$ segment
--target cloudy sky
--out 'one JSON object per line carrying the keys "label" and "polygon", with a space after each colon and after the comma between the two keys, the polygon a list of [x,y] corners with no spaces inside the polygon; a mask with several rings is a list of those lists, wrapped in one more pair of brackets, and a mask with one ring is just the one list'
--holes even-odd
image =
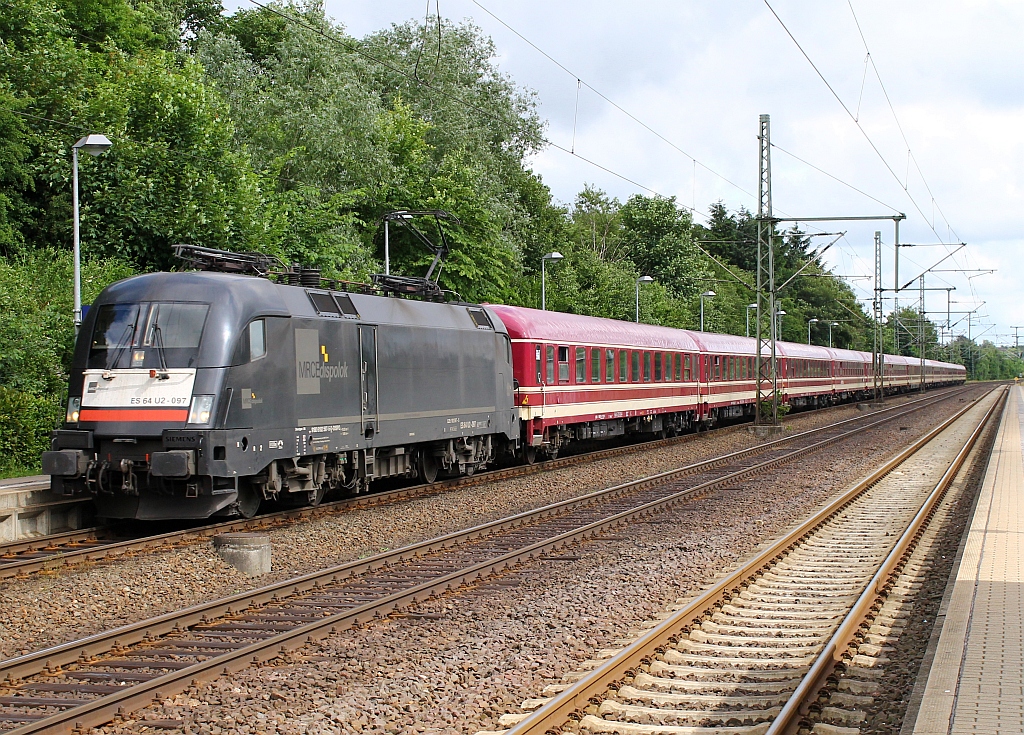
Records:
{"label": "cloudy sky", "polygon": [[[1023,2],[972,0],[824,0],[764,0],[612,2],[553,2],[544,0],[430,0],[430,9],[455,22],[471,21],[496,41],[499,66],[521,86],[533,90],[550,140],[581,157],[548,147],[532,162],[559,200],[570,202],[586,182],[623,199],[638,191],[671,195],[703,216],[709,204],[720,199],[730,208],[756,209],[758,115],[771,115],[773,191],[776,216],[888,216],[902,211],[901,242],[923,245],[900,250],[900,282],[907,282],[955,248],[940,243],[969,243],[938,268],[995,269],[993,274],[930,272],[925,281],[929,288],[954,287],[951,310],[965,312],[982,304],[973,317],[973,335],[1012,345],[1014,325],[1024,325],[1022,281],[1024,242],[1020,222],[1024,128]],[[837,273],[854,277],[872,276],[874,230],[882,231],[884,286],[893,287],[893,222],[820,222],[806,229],[847,233],[825,256]],[[428,0],[325,0],[328,13],[355,37],[426,14]],[[946,291],[930,291],[925,303],[935,322],[945,322]],[[872,281],[852,280],[859,296],[870,301]],[[901,300],[916,301],[917,291],[901,294]],[[967,331],[966,318],[953,331]],[[622,176],[609,174],[583,157]]]}

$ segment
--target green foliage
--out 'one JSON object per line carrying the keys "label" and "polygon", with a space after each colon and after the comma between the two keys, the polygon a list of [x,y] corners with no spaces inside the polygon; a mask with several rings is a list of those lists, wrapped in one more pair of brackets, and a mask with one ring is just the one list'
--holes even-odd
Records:
{"label": "green foliage", "polygon": [[939,349],[939,358],[966,365],[969,380],[1007,380],[1024,374],[1024,363],[1019,352],[1012,348],[1001,348],[986,340],[979,345],[974,341],[962,336],[955,339],[949,344]]}
{"label": "green foliage", "polygon": [[[0,474],[24,470],[38,471],[40,453],[48,447],[49,432],[59,426],[64,414],[69,368],[75,339],[73,319],[73,266],[71,254],[65,251],[41,250],[0,259],[0,342],[5,346],[0,355]],[[127,263],[118,260],[84,261],[82,271],[83,302],[89,304],[108,283],[133,275],[134,271]]]}
{"label": "green foliage", "polygon": [[62,404],[53,398],[40,397],[0,385],[0,477],[8,477],[26,474],[38,474],[40,470],[40,458],[42,453],[50,448],[49,437],[52,430],[58,427],[63,419],[65,410]]}
{"label": "green foliage", "polygon": [[[73,305],[73,263],[71,253],[65,251],[41,250],[0,259],[0,341],[5,347],[0,353],[0,385],[39,396],[64,396],[74,342]],[[124,261],[109,259],[83,262],[82,275],[83,303],[88,304],[110,283],[134,274],[135,270]]]}
{"label": "green foliage", "polygon": [[89,156],[80,156],[83,243],[85,251],[104,256],[119,256],[157,269],[173,266],[170,246],[180,241],[230,249],[252,241],[263,208],[258,177],[251,171],[247,158],[233,149],[233,129],[226,106],[205,82],[202,67],[193,60],[177,63],[168,54],[159,55],[127,59],[104,79],[83,112],[89,119],[97,120],[115,144],[103,157],[91,160]]}

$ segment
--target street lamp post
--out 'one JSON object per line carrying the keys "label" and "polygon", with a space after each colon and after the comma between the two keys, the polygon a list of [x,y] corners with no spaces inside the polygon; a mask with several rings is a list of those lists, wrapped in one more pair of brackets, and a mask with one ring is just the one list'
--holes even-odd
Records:
{"label": "street lamp post", "polygon": [[639,323],[639,314],[640,306],[639,301],[640,283],[651,283],[655,280],[653,277],[644,275],[636,279],[636,306],[635,319],[636,323]]}
{"label": "street lamp post", "polygon": [[829,348],[833,348],[832,331],[832,327],[838,326],[839,322],[829,321]]}
{"label": "street lamp post", "polygon": [[82,321],[81,286],[80,222],[78,172],[78,151],[81,149],[93,156],[98,156],[110,148],[112,144],[108,138],[101,134],[91,134],[82,138],[75,143],[72,150],[73,156],[73,234],[74,310],[73,317],[76,337]]}
{"label": "street lamp post", "polygon": [[750,335],[750,322],[749,318],[751,309],[756,309],[758,304],[754,303],[755,304],[748,304],[745,310],[746,314],[746,335],[749,339]]}
{"label": "street lamp post", "polygon": [[544,255],[542,258],[542,310],[546,310],[546,274],[545,265],[548,260],[555,262],[562,260],[564,256],[560,252],[554,251]]}
{"label": "street lamp post", "polygon": [[784,310],[776,310],[777,322],[777,327],[776,331],[777,339],[782,340],[782,317],[788,313]]}
{"label": "street lamp post", "polygon": [[807,344],[810,345],[811,343],[811,324],[819,322],[819,318],[811,318],[808,320],[807,335]]}
{"label": "street lamp post", "polygon": [[708,298],[716,296],[716,292],[709,290],[701,294],[701,307],[700,330],[701,332],[705,331],[705,323],[704,314],[705,310],[704,305],[704,301],[706,297]]}

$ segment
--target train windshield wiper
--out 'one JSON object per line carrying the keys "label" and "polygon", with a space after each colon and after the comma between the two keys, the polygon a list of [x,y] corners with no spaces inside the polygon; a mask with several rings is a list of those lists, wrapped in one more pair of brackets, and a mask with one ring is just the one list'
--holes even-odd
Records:
{"label": "train windshield wiper", "polygon": [[169,379],[169,375],[165,358],[164,343],[161,329],[158,322],[159,316],[159,311],[158,311],[153,323],[153,343],[158,355],[160,365],[160,369],[151,377],[155,377],[161,380],[165,380]]}
{"label": "train windshield wiper", "polygon": [[107,360],[108,370],[104,371],[103,376],[105,380],[112,380],[114,376],[109,375],[109,370],[117,368],[122,355],[127,348],[134,343],[136,326],[135,319],[127,325],[120,341],[121,342],[113,356],[113,360]]}

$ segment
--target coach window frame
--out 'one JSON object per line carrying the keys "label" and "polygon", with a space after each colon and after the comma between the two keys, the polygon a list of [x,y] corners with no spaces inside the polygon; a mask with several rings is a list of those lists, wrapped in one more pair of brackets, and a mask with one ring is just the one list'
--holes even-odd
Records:
{"label": "coach window frame", "polygon": [[553,385],[555,381],[555,346],[550,344],[545,346],[545,385]]}
{"label": "coach window frame", "polygon": [[575,372],[576,384],[586,384],[586,370],[587,366],[586,357],[586,348],[578,346],[575,349]]}
{"label": "coach window frame", "polygon": [[569,358],[570,354],[570,348],[566,345],[559,345],[557,358],[558,368],[558,382],[561,384],[568,384],[570,380]]}
{"label": "coach window frame", "polygon": [[590,350],[590,383],[601,383],[601,348],[593,347]]}
{"label": "coach window frame", "polygon": [[616,374],[615,367],[615,350],[605,348],[605,383],[614,383]]}

